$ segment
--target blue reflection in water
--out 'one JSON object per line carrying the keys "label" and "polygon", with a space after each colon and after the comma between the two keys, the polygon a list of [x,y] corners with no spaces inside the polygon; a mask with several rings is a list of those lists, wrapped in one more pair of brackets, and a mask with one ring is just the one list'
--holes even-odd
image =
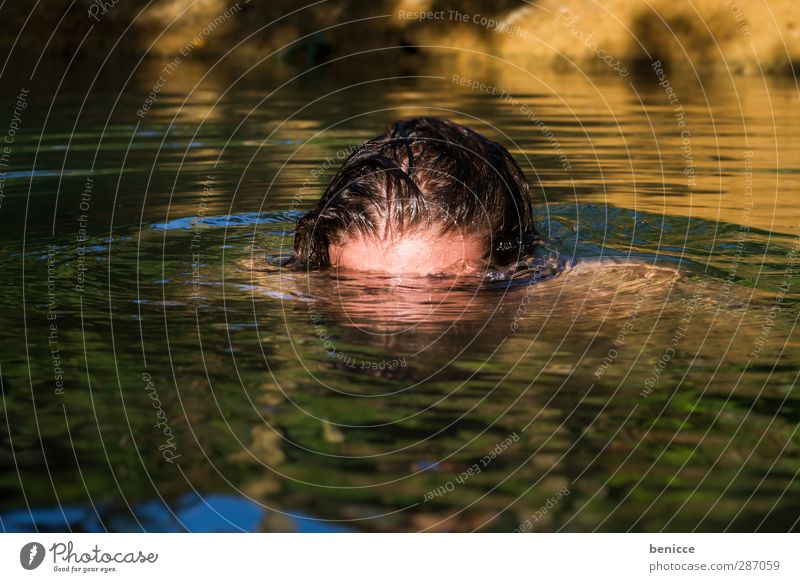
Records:
{"label": "blue reflection in water", "polygon": [[[162,502],[155,500],[141,503],[133,506],[135,516],[119,513],[96,504],[96,510],[91,505],[77,506],[58,506],[26,510],[10,511],[0,515],[0,527],[5,533],[50,532],[102,533],[108,531],[142,531],[150,533],[189,532],[199,533],[218,532],[255,532],[268,513],[262,506],[248,499],[231,495],[213,494],[205,497],[192,493],[181,496],[173,510]],[[301,513],[294,513],[283,517],[291,525],[290,530],[302,533],[328,533],[353,531],[348,528],[323,522]]]}

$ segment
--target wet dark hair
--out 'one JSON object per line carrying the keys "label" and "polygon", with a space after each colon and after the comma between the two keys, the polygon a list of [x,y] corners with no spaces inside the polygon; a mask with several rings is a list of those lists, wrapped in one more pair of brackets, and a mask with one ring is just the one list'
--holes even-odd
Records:
{"label": "wet dark hair", "polygon": [[453,231],[486,236],[487,259],[501,266],[527,256],[541,239],[534,227],[529,188],[522,170],[503,146],[464,126],[442,119],[422,117],[398,122],[386,134],[365,143],[347,159],[331,181],[315,208],[298,221],[295,233],[294,251],[290,264],[296,267],[315,269],[330,267],[328,245],[341,243],[354,233],[381,238],[389,232],[399,234],[416,229],[438,228],[441,234]]}

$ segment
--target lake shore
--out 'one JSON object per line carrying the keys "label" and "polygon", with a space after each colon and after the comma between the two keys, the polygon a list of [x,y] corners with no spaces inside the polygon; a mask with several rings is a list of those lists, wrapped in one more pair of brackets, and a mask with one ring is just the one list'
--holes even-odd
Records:
{"label": "lake shore", "polygon": [[[656,61],[673,70],[757,75],[764,74],[792,75],[800,62],[800,17],[795,0],[773,0],[763,4],[733,0],[625,2],[616,0],[588,4],[580,0],[495,1],[378,0],[370,3],[346,0],[320,6],[300,7],[293,2],[277,1],[264,4],[218,0],[156,0],[145,8],[115,1],[82,0],[72,5],[64,0],[62,11],[11,4],[1,10],[9,32],[2,41],[6,50],[39,53],[44,49],[51,58],[69,59],[80,49],[81,60],[103,59],[112,52],[127,58],[176,55],[190,45],[193,59],[224,58],[227,65],[245,67],[266,57],[288,66],[307,67],[362,52],[392,68],[427,66],[432,60],[459,61],[459,66],[472,65],[488,60],[500,60],[527,70],[577,70],[590,74],[605,73],[625,76]],[[397,51],[387,58],[387,46]],[[46,46],[40,40],[50,37]]]}

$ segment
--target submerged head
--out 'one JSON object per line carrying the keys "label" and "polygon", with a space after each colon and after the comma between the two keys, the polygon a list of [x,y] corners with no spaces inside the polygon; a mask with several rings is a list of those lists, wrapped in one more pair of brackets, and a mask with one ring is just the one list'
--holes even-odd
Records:
{"label": "submerged head", "polygon": [[315,208],[299,220],[295,234],[293,262],[298,267],[316,269],[331,267],[350,270],[416,275],[462,273],[481,268],[489,261],[501,265],[515,261],[528,254],[540,238],[534,228],[529,189],[522,171],[504,147],[461,125],[435,118],[416,118],[395,124],[389,132],[364,144],[348,158],[331,181]]}

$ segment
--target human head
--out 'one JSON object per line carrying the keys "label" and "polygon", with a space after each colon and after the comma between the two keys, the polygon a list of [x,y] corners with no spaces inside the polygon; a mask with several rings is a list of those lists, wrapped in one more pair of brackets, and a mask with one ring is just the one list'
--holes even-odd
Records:
{"label": "human head", "polygon": [[292,263],[299,268],[320,269],[334,266],[348,269],[424,275],[452,271],[467,263],[486,261],[501,265],[515,261],[528,254],[540,238],[534,228],[529,189],[523,173],[508,151],[501,145],[464,126],[442,119],[422,117],[396,123],[387,133],[364,144],[346,160],[329,184],[315,208],[299,220],[296,228]]}

